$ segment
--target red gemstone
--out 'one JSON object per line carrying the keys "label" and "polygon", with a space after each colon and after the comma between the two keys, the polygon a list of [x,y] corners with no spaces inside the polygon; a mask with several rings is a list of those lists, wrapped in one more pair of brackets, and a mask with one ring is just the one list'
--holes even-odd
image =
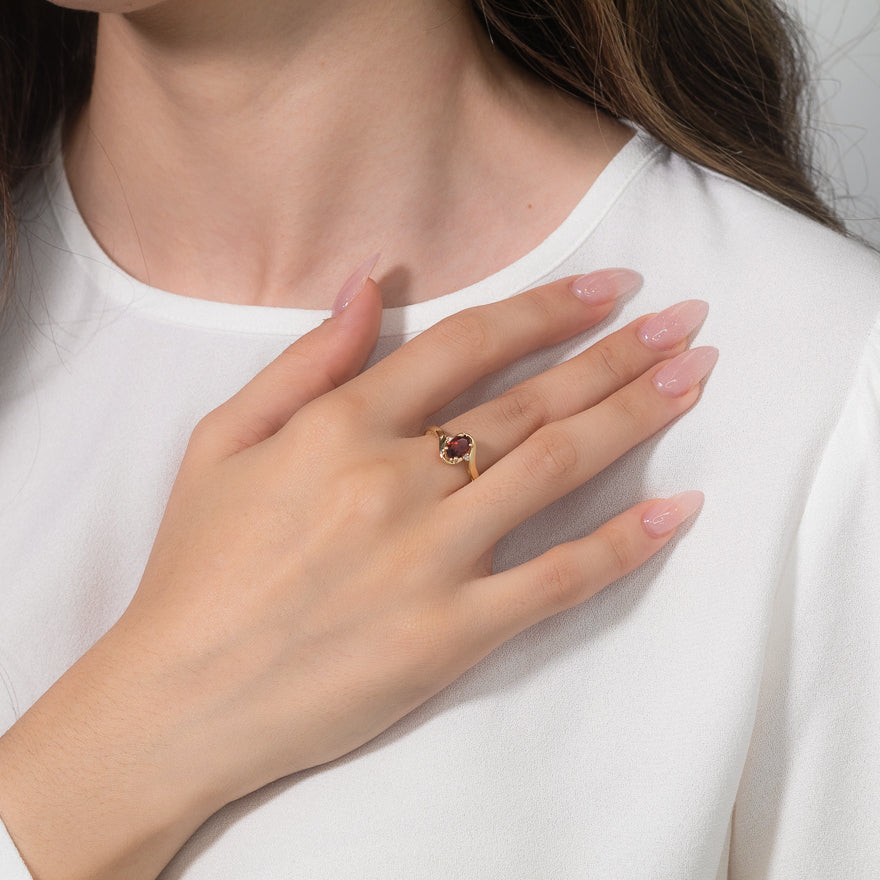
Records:
{"label": "red gemstone", "polygon": [[449,458],[464,458],[470,452],[471,446],[471,439],[466,435],[459,434],[447,440],[445,447]]}

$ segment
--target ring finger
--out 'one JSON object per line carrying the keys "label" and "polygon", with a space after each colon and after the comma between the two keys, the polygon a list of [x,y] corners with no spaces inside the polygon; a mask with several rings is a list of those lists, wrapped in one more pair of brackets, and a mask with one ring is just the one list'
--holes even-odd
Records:
{"label": "ring finger", "polygon": [[443,502],[461,540],[473,541],[470,551],[478,556],[527,518],[586,482],[622,455],[692,407],[699,397],[702,380],[713,367],[718,355],[718,349],[707,346],[689,350],[649,371],[591,408],[541,428],[499,461],[477,480],[453,493]]}
{"label": "ring finger", "polygon": [[[709,304],[701,300],[686,300],[655,314],[642,316],[614,333],[608,335],[583,352],[559,365],[516,385],[497,398],[477,406],[444,425],[448,436],[465,431],[480,442],[476,465],[482,473],[543,426],[591,408],[660,362],[686,349],[689,335],[705,320]],[[452,489],[460,487],[461,481],[453,481]]]}

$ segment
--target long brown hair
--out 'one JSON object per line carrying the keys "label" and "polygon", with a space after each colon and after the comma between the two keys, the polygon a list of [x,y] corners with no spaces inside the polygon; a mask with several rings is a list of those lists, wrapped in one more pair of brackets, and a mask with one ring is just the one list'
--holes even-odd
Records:
{"label": "long brown hair", "polygon": [[[817,194],[803,131],[807,79],[804,46],[797,26],[773,0],[472,0],[476,15],[497,47],[550,83],[619,118],[634,122],[678,153],[740,181],[836,230],[845,231],[839,219]],[[87,99],[93,74],[98,14],[60,8],[39,0],[4,4],[0,8],[0,212],[7,257],[1,291],[7,292],[15,256],[14,190],[30,170],[41,164],[52,130],[62,117],[76,112]]]}

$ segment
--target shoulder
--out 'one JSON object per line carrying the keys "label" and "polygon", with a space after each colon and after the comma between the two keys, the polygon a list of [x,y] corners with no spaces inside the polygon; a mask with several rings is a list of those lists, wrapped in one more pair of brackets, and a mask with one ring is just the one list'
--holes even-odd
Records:
{"label": "shoulder", "polygon": [[663,209],[651,219],[654,231],[680,254],[689,253],[687,264],[701,264],[709,268],[722,267],[736,277],[742,275],[758,280],[758,273],[767,273],[759,287],[777,285],[801,290],[805,298],[818,291],[823,298],[838,299],[868,298],[868,307],[880,311],[880,254],[863,244],[830,229],[742,183],[694,163],[666,149],[659,148],[641,180],[646,196]]}
{"label": "shoulder", "polygon": [[821,358],[829,348],[847,348],[840,360],[849,362],[854,346],[861,350],[880,315],[880,254],[858,241],[842,235],[748,187],[658,146],[652,157],[619,200],[608,219],[618,238],[624,228],[633,260],[647,267],[646,282],[709,301],[713,313],[747,345],[750,332],[764,342],[787,348],[793,354]]}
{"label": "shoulder", "polygon": [[800,434],[802,444],[809,434],[819,444],[840,415],[842,403],[857,380],[862,361],[879,355],[868,343],[880,320],[880,256],[871,249],[828,228],[731,179],[704,168],[655,144],[649,158],[628,181],[574,258],[563,267],[566,273],[602,266],[623,265],[640,271],[646,280],[640,293],[623,303],[616,317],[621,326],[647,312],[658,311],[685,299],[707,300],[710,311],[693,344],[718,346],[721,354],[700,407],[700,417],[711,421],[706,430],[730,431],[732,424],[752,426],[748,443],[789,442],[781,434]]}

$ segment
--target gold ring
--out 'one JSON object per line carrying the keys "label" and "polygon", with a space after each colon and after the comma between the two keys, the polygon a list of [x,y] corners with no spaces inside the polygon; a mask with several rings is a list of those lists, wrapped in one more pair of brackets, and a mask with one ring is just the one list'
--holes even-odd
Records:
{"label": "gold ring", "polygon": [[438,438],[440,458],[447,464],[455,464],[466,462],[471,481],[479,476],[476,464],[476,442],[472,436],[466,433],[459,433],[450,437],[443,428],[436,426],[430,426],[425,430],[425,434],[433,434]]}

